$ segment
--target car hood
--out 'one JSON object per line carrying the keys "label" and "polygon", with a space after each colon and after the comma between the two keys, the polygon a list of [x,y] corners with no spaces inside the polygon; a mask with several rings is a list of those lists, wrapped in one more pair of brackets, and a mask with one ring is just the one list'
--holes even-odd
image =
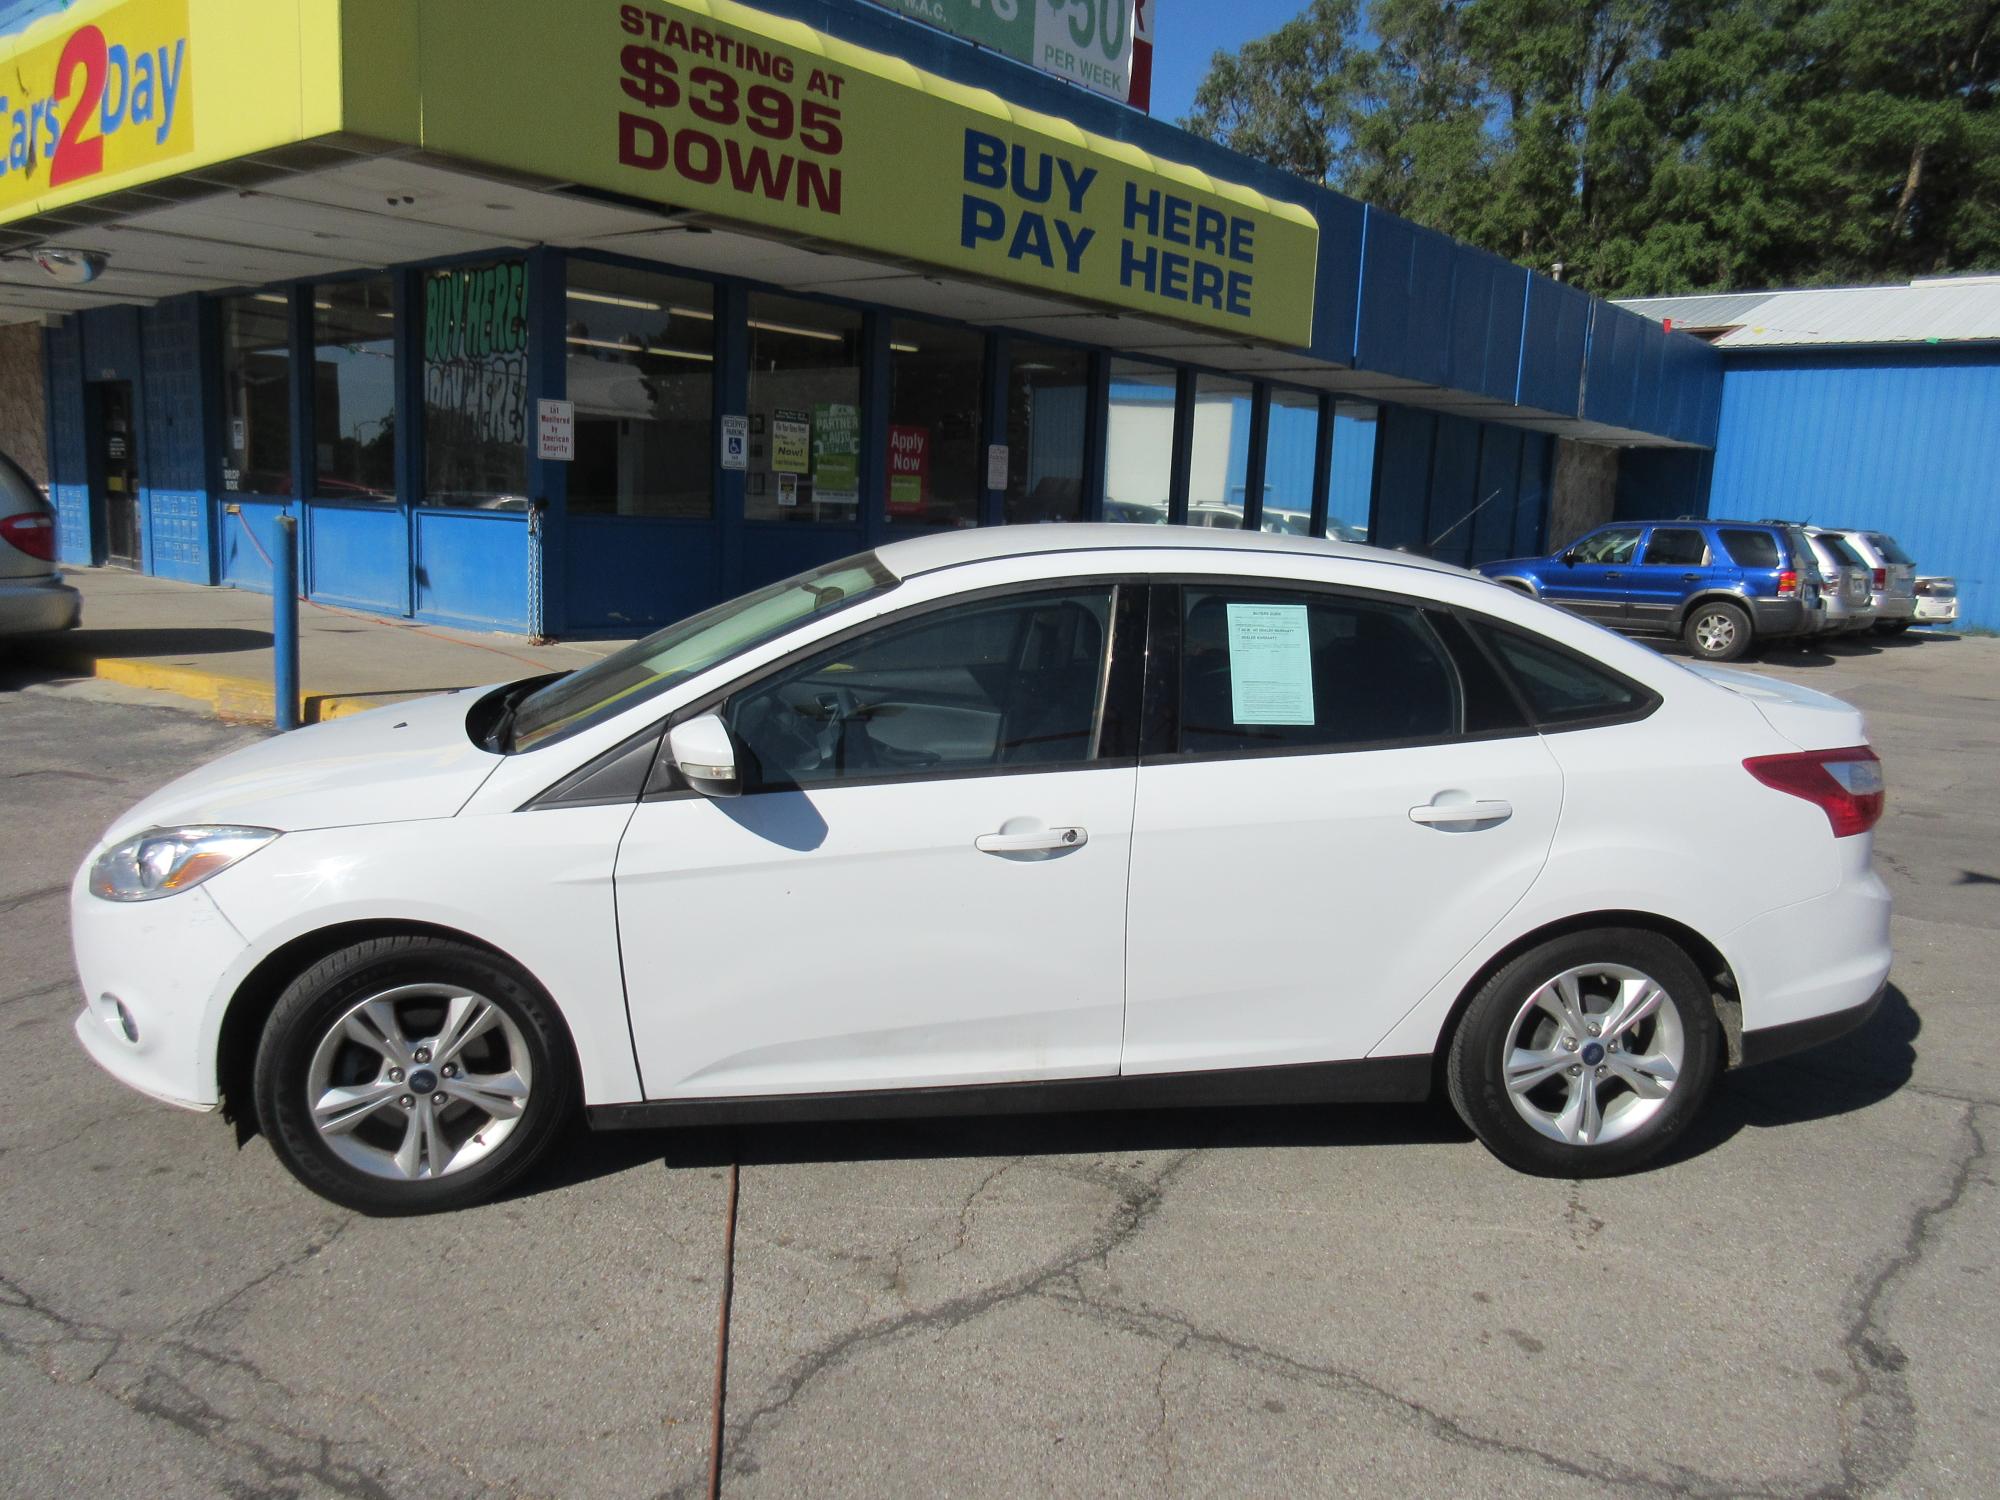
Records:
{"label": "car hood", "polygon": [[1685,669],[1752,702],[1773,729],[1804,751],[1852,747],[1868,742],[1863,714],[1851,705],[1828,694],[1780,680],[1732,668],[1690,663]]}
{"label": "car hood", "polygon": [[150,828],[199,824],[232,824],[290,830],[453,817],[503,759],[473,743],[466,729],[467,714],[485,690],[463,690],[403,703],[278,735],[235,751],[168,784],[127,812],[106,835],[106,845]]}

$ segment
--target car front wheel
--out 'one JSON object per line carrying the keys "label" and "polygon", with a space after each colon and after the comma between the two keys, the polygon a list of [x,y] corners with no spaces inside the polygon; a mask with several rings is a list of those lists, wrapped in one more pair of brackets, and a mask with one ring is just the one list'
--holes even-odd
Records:
{"label": "car front wheel", "polygon": [[1739,606],[1721,601],[1698,604],[1689,614],[1683,627],[1683,638],[1689,650],[1701,659],[1718,662],[1735,660],[1746,654],[1752,643],[1752,629],[1748,614]]}
{"label": "car front wheel", "polygon": [[1719,1029],[1707,983],[1679,946],[1650,930],[1609,928],[1559,936],[1512,960],[1483,984],[1459,1023],[1447,1059],[1448,1092],[1459,1115],[1489,1149],[1506,1164],[1537,1176],[1598,1177],[1631,1170],[1664,1149],[1696,1117],[1720,1066]]}
{"label": "car front wheel", "polygon": [[335,1202],[366,1213],[388,1215],[442,1211],[481,1202],[517,1179],[549,1145],[570,1110],[574,1087],[565,1034],[550,1002],[533,983],[496,955],[468,944],[435,937],[399,936],[369,940],[341,950],[313,965],[284,991],[265,1026],[254,1070],[259,1120],[281,1161],[306,1187]]}

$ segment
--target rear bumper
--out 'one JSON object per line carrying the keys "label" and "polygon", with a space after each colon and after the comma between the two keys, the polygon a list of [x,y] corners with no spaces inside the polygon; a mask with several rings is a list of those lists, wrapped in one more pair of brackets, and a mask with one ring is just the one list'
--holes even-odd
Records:
{"label": "rear bumper", "polygon": [[1826,1043],[1859,1028],[1871,1018],[1879,1007],[1887,988],[1886,981],[1867,1000],[1850,1008],[1780,1025],[1745,1031],[1742,1035],[1741,1066],[1751,1066],[1766,1062]]}
{"label": "rear bumper", "polygon": [[1878,593],[1872,597],[1877,620],[1888,621],[1913,618],[1916,611],[1916,601],[1913,596]]}
{"label": "rear bumper", "polygon": [[1755,634],[1765,637],[1778,637],[1811,633],[1820,627],[1820,610],[1798,599],[1750,599]]}
{"label": "rear bumper", "polygon": [[82,595],[57,577],[0,580],[0,634],[19,634],[64,630],[76,627],[80,622]]}
{"label": "rear bumper", "polygon": [[1752,1042],[1757,1034],[1787,1035],[1795,1028],[1829,1024],[1831,1036],[1866,1017],[1858,1014],[1844,1025],[1827,1020],[1866,1007],[1885,985],[1890,969],[1890,895],[1869,864],[1869,840],[1838,840],[1859,846],[1838,851],[1845,865],[1840,882],[1826,894],[1767,912],[1741,925],[1718,942],[1736,978],[1741,1001],[1745,1056],[1778,1054],[1775,1042]]}
{"label": "rear bumper", "polygon": [[1915,601],[1915,619],[1924,622],[1937,622],[1954,621],[1958,616],[1958,600],[1954,597],[1941,598],[1921,597]]}

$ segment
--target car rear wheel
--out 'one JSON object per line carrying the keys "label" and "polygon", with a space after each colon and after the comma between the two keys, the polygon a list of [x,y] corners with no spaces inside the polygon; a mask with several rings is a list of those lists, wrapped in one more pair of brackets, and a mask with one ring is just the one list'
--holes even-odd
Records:
{"label": "car rear wheel", "polygon": [[1697,605],[1687,616],[1683,629],[1683,639],[1689,650],[1696,656],[1708,661],[1729,661],[1738,659],[1749,650],[1753,639],[1750,619],[1742,607],[1723,601],[1712,601]]}
{"label": "car rear wheel", "polygon": [[1720,1064],[1719,1029],[1707,983],[1678,945],[1646,929],[1605,928],[1553,938],[1511,961],[1484,983],[1461,1019],[1446,1060],[1449,1092],[1456,1111],[1494,1155],[1520,1171],[1547,1176],[1598,1177],[1629,1171],[1667,1147],[1699,1112]]}
{"label": "car rear wheel", "polygon": [[264,1029],[254,1072],[259,1119],[282,1163],[308,1188],[337,1203],[372,1215],[416,1214],[464,1207],[492,1196],[524,1173],[549,1145],[566,1117],[575,1093],[566,1037],[549,1001],[526,977],[492,953],[444,938],[401,936],[366,941],[331,954],[303,974],[284,991]]}

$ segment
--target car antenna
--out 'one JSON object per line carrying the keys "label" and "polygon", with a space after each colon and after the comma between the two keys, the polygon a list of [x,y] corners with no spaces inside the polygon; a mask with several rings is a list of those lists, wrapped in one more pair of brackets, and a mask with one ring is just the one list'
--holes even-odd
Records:
{"label": "car antenna", "polygon": [[1430,549],[1435,549],[1442,540],[1475,516],[1489,503],[1502,492],[1497,488],[1465,515],[1448,527],[1428,544]]}

